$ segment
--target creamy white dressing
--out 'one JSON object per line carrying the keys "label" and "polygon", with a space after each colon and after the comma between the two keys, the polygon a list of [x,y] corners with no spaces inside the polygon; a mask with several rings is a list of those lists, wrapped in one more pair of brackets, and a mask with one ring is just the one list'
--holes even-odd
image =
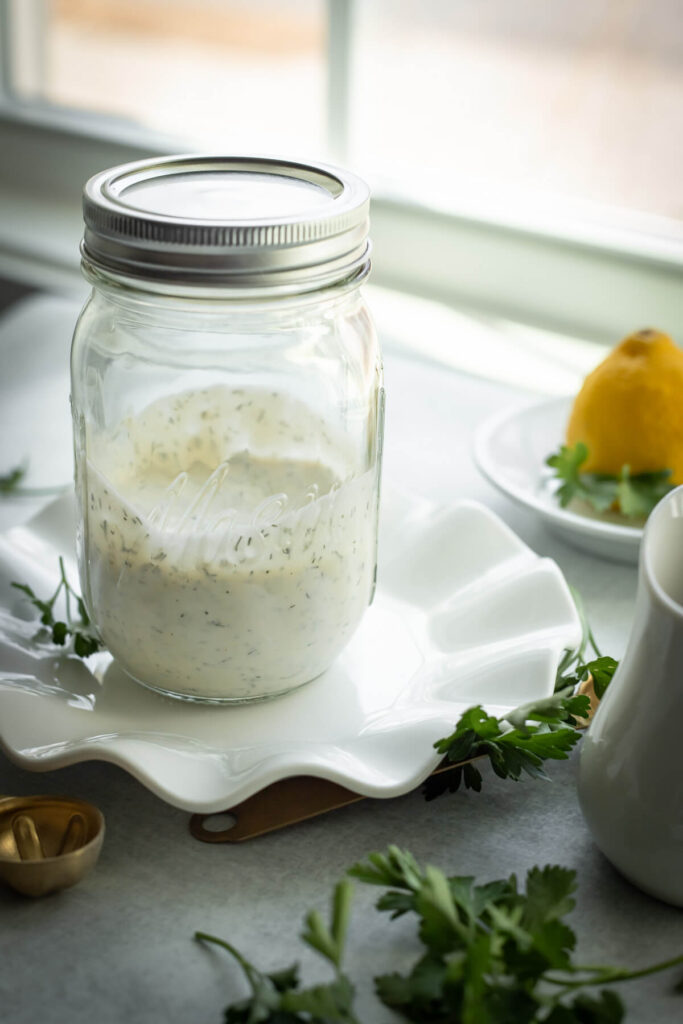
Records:
{"label": "creamy white dressing", "polygon": [[85,464],[83,538],[86,600],[106,646],[131,675],[147,685],[188,698],[241,701],[273,696],[309,681],[325,670],[353,634],[371,597],[375,571],[377,470],[351,476],[352,455],[345,438],[334,436],[325,421],[295,399],[272,392],[214,387],[161,399],[124,421],[113,436],[94,438]]}

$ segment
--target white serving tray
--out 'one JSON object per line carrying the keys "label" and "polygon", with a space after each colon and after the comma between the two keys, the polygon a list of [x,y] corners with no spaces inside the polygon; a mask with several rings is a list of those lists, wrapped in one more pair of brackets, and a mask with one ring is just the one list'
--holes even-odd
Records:
{"label": "white serving tray", "polygon": [[171,805],[193,812],[211,813],[232,807],[279,779],[309,775],[331,780],[369,797],[394,797],[417,787],[440,762],[432,744],[449,733],[462,711],[478,702],[498,716],[519,704],[551,693],[560,652],[579,643],[580,625],[568,587],[556,563],[533,554],[490,510],[469,501],[446,507],[385,494],[381,523],[379,582],[375,600],[349,645],[329,670],[311,684],[270,702],[230,707],[191,705],[158,695],[131,681],[105,652],[82,661],[35,637],[39,625],[22,594],[8,586],[11,580],[29,583],[40,596],[51,594],[58,580],[57,555],[65,554],[68,574],[76,579],[73,550],[74,514],[71,496],[59,499],[28,524],[0,536],[0,745],[11,760],[37,772],[95,759],[116,763]]}

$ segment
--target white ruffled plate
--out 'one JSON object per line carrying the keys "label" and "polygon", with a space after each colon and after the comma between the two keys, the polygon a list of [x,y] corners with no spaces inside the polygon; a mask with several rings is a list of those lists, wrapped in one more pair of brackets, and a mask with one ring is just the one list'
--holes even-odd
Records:
{"label": "white ruffled plate", "polygon": [[541,516],[551,528],[573,544],[599,556],[636,564],[644,528],[625,524],[617,514],[592,512],[588,507],[579,512],[560,506],[555,495],[557,484],[544,462],[563,442],[572,399],[558,398],[504,411],[485,421],[475,434],[474,457],[479,469],[492,485],[512,499]]}
{"label": "white ruffled plate", "polygon": [[578,643],[580,631],[576,610],[558,565],[533,553],[490,511],[469,501],[445,508],[395,497],[384,501],[381,530],[379,584],[375,601],[346,650],[321,678],[290,694],[267,703],[227,708],[188,705],[156,694],[130,681],[105,652],[83,662],[35,640],[36,622],[20,593],[8,586],[11,579],[27,583],[43,596],[56,586],[58,553],[68,553],[67,572],[76,578],[73,554],[74,517],[71,499],[61,498],[28,525],[0,536],[0,744],[9,757],[24,768],[41,771],[98,758],[122,766],[167,803],[189,811],[211,813],[233,806],[278,779],[306,774],[332,780],[370,797],[394,797],[417,787],[439,763],[432,743],[449,732],[464,708],[480,702],[494,715],[551,692],[561,651]]}

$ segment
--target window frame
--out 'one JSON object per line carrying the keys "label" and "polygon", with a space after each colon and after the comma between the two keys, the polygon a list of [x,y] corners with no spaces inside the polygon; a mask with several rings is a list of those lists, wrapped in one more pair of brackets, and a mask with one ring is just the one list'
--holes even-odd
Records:
{"label": "window frame", "polygon": [[[636,327],[656,323],[683,340],[683,304],[680,299],[683,276],[683,242],[679,223],[662,218],[626,214],[609,225],[601,224],[589,204],[574,204],[570,215],[558,216],[557,210],[522,207],[509,200],[487,209],[433,193],[428,201],[409,194],[387,181],[371,181],[375,283],[463,307],[609,343]],[[0,275],[61,290],[78,288],[78,241],[81,231],[80,200],[82,183],[100,169],[148,156],[178,152],[177,142],[129,122],[36,102],[22,102],[8,92],[8,56],[11,38],[11,0],[0,0],[0,63],[5,67],[0,109]],[[329,146],[334,160],[345,163],[349,126],[348,87],[355,0],[328,0],[328,123],[331,127]],[[20,216],[32,202],[37,214],[29,220]]]}

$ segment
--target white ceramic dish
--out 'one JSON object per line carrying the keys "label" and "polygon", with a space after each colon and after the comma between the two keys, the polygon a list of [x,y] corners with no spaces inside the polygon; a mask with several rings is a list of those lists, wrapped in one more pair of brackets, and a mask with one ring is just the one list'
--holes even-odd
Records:
{"label": "white ceramic dish", "polygon": [[[375,601],[354,638],[332,668],[311,684],[271,702],[230,708],[187,705],[156,694],[130,681],[104,652],[85,663],[35,639],[36,621],[21,594],[8,586],[11,579],[26,582],[42,595],[54,589],[58,553],[73,551],[74,520],[71,498],[60,499],[29,524],[0,537],[0,743],[10,758],[27,769],[46,770],[96,758],[117,763],[168,803],[189,811],[211,813],[234,805],[276,780],[301,774],[331,779],[367,796],[393,797],[418,786],[439,762],[432,743],[448,733],[464,708],[479,702],[496,714],[551,692],[560,651],[579,642],[580,627],[570,594],[557,564],[534,554],[493,513],[471,502],[443,508],[428,503],[386,498],[382,515],[379,584]],[[75,576],[73,556],[67,560],[67,571]]]}
{"label": "white ceramic dish", "polygon": [[484,422],[475,435],[474,456],[479,469],[492,485],[520,504],[538,513],[549,526],[573,544],[599,556],[636,564],[643,531],[642,527],[626,525],[608,514],[590,514],[589,510],[583,513],[561,508],[554,494],[557,485],[552,476],[552,471],[545,466],[545,459],[558,449],[563,440],[572,399],[560,398],[506,410]]}

